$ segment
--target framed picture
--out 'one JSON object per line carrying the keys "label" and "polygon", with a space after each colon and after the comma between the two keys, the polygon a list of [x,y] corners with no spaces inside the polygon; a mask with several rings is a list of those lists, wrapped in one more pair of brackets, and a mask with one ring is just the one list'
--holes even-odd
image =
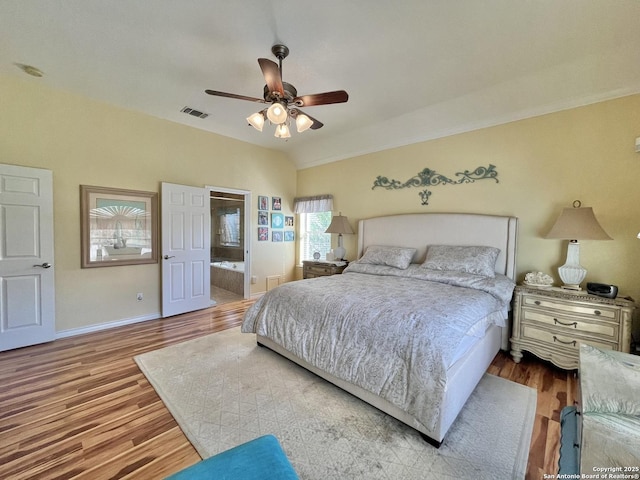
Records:
{"label": "framed picture", "polygon": [[282,210],[282,208],[281,197],[272,197],[272,210],[278,211]]}
{"label": "framed picture", "polygon": [[282,229],[284,226],[284,215],[281,213],[272,213],[271,216],[271,227],[275,229]]}
{"label": "framed picture", "polygon": [[286,230],[288,231],[284,231],[284,241],[287,242],[292,242],[295,240],[295,236],[294,231],[292,231]]}
{"label": "framed picture", "polygon": [[285,226],[288,227],[293,227],[294,225],[294,217],[292,216],[285,216]]}
{"label": "framed picture", "polygon": [[276,230],[272,231],[272,241],[275,242],[282,242],[283,240],[283,231],[274,231]]}
{"label": "framed picture", "polygon": [[154,192],[149,192],[80,185],[81,234],[81,268],[158,263],[157,225],[158,194]]}
{"label": "framed picture", "polygon": [[258,227],[258,241],[268,241],[269,236],[268,231],[269,231],[268,227]]}
{"label": "framed picture", "polygon": [[269,215],[267,211],[258,211],[258,225],[269,225],[268,216]]}
{"label": "framed picture", "polygon": [[269,210],[269,201],[267,196],[258,196],[258,210]]}

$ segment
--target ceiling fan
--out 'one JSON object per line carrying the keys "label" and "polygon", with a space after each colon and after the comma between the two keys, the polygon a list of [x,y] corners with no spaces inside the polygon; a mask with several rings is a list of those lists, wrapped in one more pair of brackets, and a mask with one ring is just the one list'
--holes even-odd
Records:
{"label": "ceiling fan", "polygon": [[271,50],[275,57],[279,60],[278,64],[271,60],[259,57],[258,61],[266,82],[262,98],[253,97],[205,89],[206,94],[249,101],[266,104],[270,104],[270,106],[249,116],[247,122],[261,132],[266,119],[276,126],[275,136],[279,138],[289,138],[290,134],[288,126],[290,119],[295,119],[297,131],[302,132],[308,129],[316,130],[322,127],[323,123],[301,111],[299,107],[307,107],[348,102],[348,95],[346,91],[340,90],[316,94],[298,96],[296,88],[292,85],[282,81],[282,61],[289,55],[289,49],[285,45],[277,44],[272,46]]}

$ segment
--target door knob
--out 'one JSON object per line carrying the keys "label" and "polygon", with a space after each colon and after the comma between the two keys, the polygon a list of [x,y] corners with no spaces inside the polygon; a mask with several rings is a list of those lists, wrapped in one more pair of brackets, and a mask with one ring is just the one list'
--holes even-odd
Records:
{"label": "door knob", "polygon": [[166,260],[170,259],[171,258],[175,258],[175,256],[164,255],[163,259],[164,258]]}
{"label": "door knob", "polygon": [[50,268],[52,265],[47,262],[44,262],[44,263],[36,265],[34,265],[34,267],[38,267],[46,269]]}

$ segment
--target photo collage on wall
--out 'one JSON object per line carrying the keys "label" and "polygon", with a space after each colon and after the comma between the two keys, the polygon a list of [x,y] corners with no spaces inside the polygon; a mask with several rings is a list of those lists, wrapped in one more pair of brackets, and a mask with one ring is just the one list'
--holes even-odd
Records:
{"label": "photo collage on wall", "polygon": [[271,203],[268,196],[258,196],[258,241],[269,241],[269,228],[271,228],[271,242],[291,242],[295,240],[294,228],[294,217],[282,214],[282,201],[281,197],[271,197]]}

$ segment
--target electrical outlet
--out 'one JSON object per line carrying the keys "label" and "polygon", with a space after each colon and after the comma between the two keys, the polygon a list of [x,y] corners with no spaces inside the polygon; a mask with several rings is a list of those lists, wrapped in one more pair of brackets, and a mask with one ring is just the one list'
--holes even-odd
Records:
{"label": "electrical outlet", "polygon": [[138,292],[137,295],[137,301],[142,301],[143,299],[143,294],[142,292]]}

